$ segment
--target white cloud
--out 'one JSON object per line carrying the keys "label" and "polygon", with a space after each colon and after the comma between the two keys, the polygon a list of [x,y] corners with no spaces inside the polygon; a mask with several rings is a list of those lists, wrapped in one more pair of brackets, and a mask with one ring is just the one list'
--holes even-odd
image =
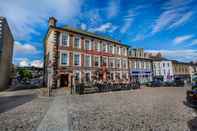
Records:
{"label": "white cloud", "polygon": [[43,66],[43,62],[40,60],[34,60],[30,61],[29,59],[25,58],[17,58],[17,63],[16,64],[20,67],[29,67],[30,66],[42,68]]}
{"label": "white cloud", "polygon": [[179,44],[191,39],[193,36],[194,35],[186,35],[184,36],[179,36],[174,39],[174,43],[177,44]]}
{"label": "white cloud", "polygon": [[113,27],[112,23],[108,23],[110,22],[103,24],[98,27],[88,29],[90,30],[88,31],[97,32],[106,32],[112,28]]}
{"label": "white cloud", "polygon": [[187,49],[183,50],[146,50],[146,52],[155,53],[161,52],[163,56],[169,59],[173,59],[183,61],[188,61],[186,62],[192,61],[196,61],[197,59],[197,50]]}
{"label": "white cloud", "polygon": [[143,34],[138,34],[134,37],[133,41],[137,41],[144,40],[145,39],[145,35]]}
{"label": "white cloud", "polygon": [[36,47],[32,46],[34,45],[28,44],[23,44],[17,41],[15,41],[14,44],[14,53],[15,55],[19,54],[23,55],[21,54],[27,54],[25,55],[30,54],[34,54],[38,53],[38,49],[37,51]]}
{"label": "white cloud", "polygon": [[116,16],[118,14],[120,2],[119,0],[112,0],[109,2],[108,13],[108,17],[110,18]]}
{"label": "white cloud", "polygon": [[186,22],[190,19],[193,14],[193,12],[189,12],[185,14],[178,20],[178,21],[172,24],[169,28],[177,27],[184,24]]}
{"label": "white cloud", "polygon": [[131,10],[129,10],[128,13],[124,18],[124,23],[121,29],[120,30],[121,33],[123,33],[127,32],[131,25],[133,21],[134,17],[135,16],[133,11]]}
{"label": "white cloud", "polygon": [[162,6],[163,12],[156,20],[153,27],[151,34],[154,34],[163,30],[168,29],[169,29],[180,26],[187,22],[191,17],[193,13],[192,11],[188,11],[188,4],[192,2],[192,0],[186,0],[188,1],[182,0],[171,0],[169,1],[168,1]]}
{"label": "white cloud", "polygon": [[193,43],[189,45],[192,46],[197,45],[197,39],[193,39],[192,42]]}
{"label": "white cloud", "polygon": [[166,27],[170,25],[177,16],[177,15],[175,11],[164,11],[166,12],[162,13],[156,21],[156,23],[154,27],[153,28],[152,34],[159,32]]}
{"label": "white cloud", "polygon": [[43,62],[40,60],[33,60],[30,64],[31,66],[36,67],[42,68],[43,66]]}
{"label": "white cloud", "polygon": [[29,61],[25,59],[23,60],[21,60],[18,64],[19,67],[26,67],[30,66]]}
{"label": "white cloud", "polygon": [[58,1],[52,0],[40,0],[42,1],[36,0],[32,1],[24,0],[14,0],[16,1],[11,0],[7,0],[5,1],[1,1],[0,8],[0,16],[4,16],[7,18],[8,22],[10,25],[12,30],[15,37],[15,39],[20,40],[24,39],[26,40],[31,38],[31,34],[35,34],[37,35],[41,34],[35,28],[39,25],[44,25],[41,27],[47,27],[47,21],[48,17],[53,16],[57,17],[60,21],[64,22],[72,19],[79,14],[81,8],[81,4],[83,0],[71,0],[73,1],[67,0],[56,0]]}
{"label": "white cloud", "polygon": [[87,28],[87,25],[83,23],[81,25],[81,29],[84,30],[88,29]]}

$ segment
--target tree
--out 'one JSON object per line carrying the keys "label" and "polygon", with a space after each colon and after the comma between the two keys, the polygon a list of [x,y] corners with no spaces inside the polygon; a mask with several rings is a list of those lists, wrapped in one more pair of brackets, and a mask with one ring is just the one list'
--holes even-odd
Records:
{"label": "tree", "polygon": [[32,74],[31,71],[30,71],[26,69],[21,69],[20,68],[19,73],[21,80],[23,80],[25,82],[30,79],[32,78]]}

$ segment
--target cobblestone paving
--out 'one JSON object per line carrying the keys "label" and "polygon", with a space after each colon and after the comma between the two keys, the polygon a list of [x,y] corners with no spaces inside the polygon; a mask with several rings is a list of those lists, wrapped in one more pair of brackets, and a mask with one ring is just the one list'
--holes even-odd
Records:
{"label": "cobblestone paving", "polygon": [[45,98],[41,98],[36,95],[36,93],[31,90],[25,90],[27,91],[6,92],[1,93],[0,98],[0,131],[31,131],[36,128],[41,120],[44,116],[49,106],[50,100],[51,99]]}
{"label": "cobblestone paving", "polygon": [[191,131],[197,131],[197,118],[196,114],[194,110],[184,105],[186,89],[182,88],[165,88],[159,87],[161,88],[148,88],[132,91],[125,91],[109,93],[94,94],[78,96],[71,96],[67,97],[67,102],[69,125],[71,130],[76,131]]}

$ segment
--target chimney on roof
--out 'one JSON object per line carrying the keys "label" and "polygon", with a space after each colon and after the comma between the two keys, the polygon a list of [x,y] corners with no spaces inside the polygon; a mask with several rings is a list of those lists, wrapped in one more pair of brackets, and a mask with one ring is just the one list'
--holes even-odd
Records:
{"label": "chimney on roof", "polygon": [[50,26],[55,27],[56,27],[57,19],[56,21],[55,17],[49,17],[48,24],[49,28]]}

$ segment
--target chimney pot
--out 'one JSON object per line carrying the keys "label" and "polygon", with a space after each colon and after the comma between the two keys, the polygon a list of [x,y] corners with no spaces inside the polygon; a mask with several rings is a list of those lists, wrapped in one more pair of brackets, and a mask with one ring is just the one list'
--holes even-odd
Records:
{"label": "chimney pot", "polygon": [[51,26],[56,27],[56,25],[57,21],[55,17],[49,17],[48,24],[49,28]]}

